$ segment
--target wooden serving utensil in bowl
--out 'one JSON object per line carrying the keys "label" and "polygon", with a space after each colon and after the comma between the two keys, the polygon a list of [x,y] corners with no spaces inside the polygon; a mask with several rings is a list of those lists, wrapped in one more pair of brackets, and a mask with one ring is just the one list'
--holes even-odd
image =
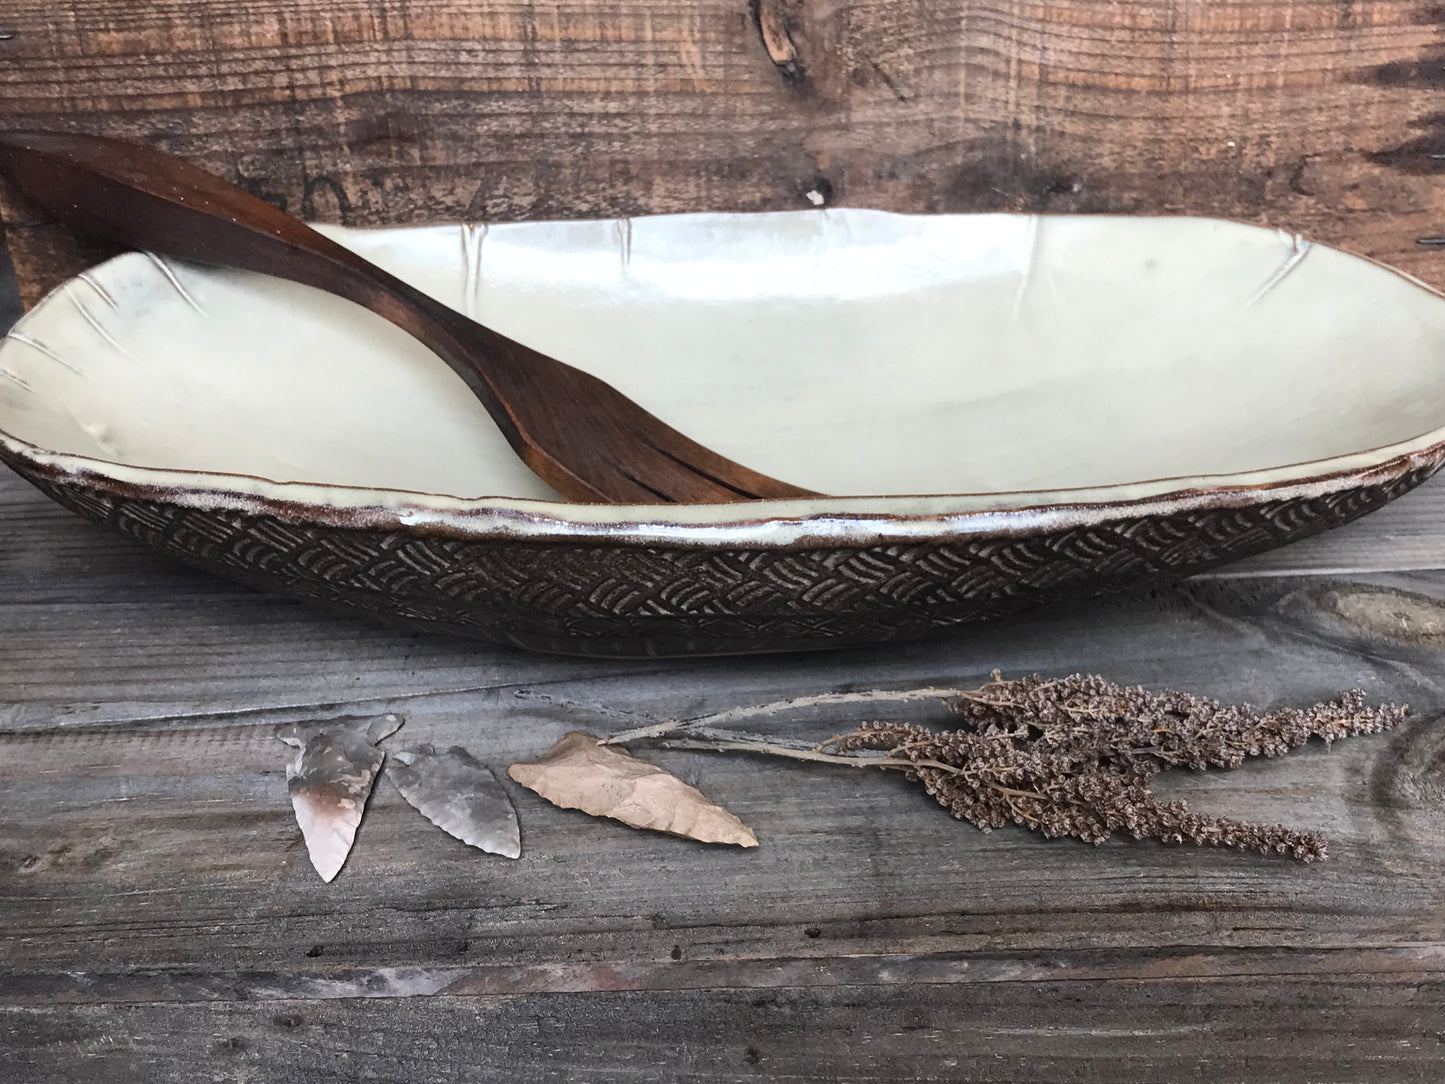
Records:
{"label": "wooden serving utensil in bowl", "polygon": [[29,200],[63,222],[133,247],[202,263],[254,271],[302,283],[346,298],[393,322],[429,347],[466,381],[525,464],[562,495],[575,500],[621,503],[714,503],[816,495],[748,469],[687,438],[600,379],[529,348],[463,316],[269,204],[198,167],[151,148],[97,136],[21,131],[0,133],[0,168]]}

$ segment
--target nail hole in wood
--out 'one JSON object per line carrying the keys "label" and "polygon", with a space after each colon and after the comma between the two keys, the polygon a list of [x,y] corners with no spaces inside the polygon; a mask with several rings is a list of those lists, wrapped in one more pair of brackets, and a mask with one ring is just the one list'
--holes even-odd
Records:
{"label": "nail hole in wood", "polygon": [[820,176],[815,178],[803,192],[803,197],[814,207],[822,208],[826,206],[832,201],[834,194],[833,184],[825,177]]}

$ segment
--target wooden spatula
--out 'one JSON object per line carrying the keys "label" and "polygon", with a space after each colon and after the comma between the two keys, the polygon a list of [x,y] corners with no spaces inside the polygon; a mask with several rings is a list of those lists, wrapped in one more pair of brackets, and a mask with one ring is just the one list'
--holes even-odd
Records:
{"label": "wooden spatula", "polygon": [[424,343],[457,372],[481,401],[522,460],[547,483],[570,499],[626,503],[705,503],[810,496],[811,492],[754,472],[690,440],[599,379],[494,332],[443,305],[276,208],[198,167],[147,147],[95,136],[23,131],[0,133],[0,167],[25,197],[66,224],[100,234],[125,245],[203,263],[255,271],[299,282],[345,297],[390,320]]}

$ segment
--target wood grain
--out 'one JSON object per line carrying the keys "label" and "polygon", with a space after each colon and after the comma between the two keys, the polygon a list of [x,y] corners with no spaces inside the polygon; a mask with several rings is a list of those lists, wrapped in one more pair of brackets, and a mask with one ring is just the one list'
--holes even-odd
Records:
{"label": "wood grain", "polygon": [[[921,212],[977,210],[1212,214],[1279,225],[1392,262],[1436,284],[1445,283],[1438,252],[1415,242],[1445,231],[1445,194],[1438,183],[1445,143],[1436,99],[1444,50],[1441,10],[1414,0],[1243,0],[1210,4],[1157,0],[1120,5],[1002,0],[872,3],[792,0],[616,0],[544,4],[471,0],[306,0],[300,3],[83,0],[60,17],[43,0],[11,0],[2,18],[11,35],[0,42],[0,119],[7,126],[55,127],[142,140],[190,159],[305,217],[361,225],[809,207],[813,202]],[[9,197],[0,198],[27,303],[99,250],[77,251],[72,239]]]}
{"label": "wood grain", "polygon": [[615,1079],[686,1083],[770,1080],[943,1081],[1000,1082],[1037,1079],[1083,1081],[1235,1080],[1428,1082],[1438,1079],[1443,1001],[1438,987],[1387,986],[1305,976],[1285,978],[1267,995],[1248,976],[1217,979],[1085,980],[1066,974],[1055,981],[892,987],[856,986],[650,994],[623,992],[417,999],[115,1006],[73,1005],[47,1010],[9,1010],[0,1019],[18,1052],[12,1063],[28,1082],[67,1080],[67,1071],[118,1082],[165,1080],[325,1079],[463,1081],[596,1080],[597,1065],[612,1065]]}
{"label": "wood grain", "polygon": [[[1429,1080],[1439,1063],[1445,964],[1445,696],[1436,677],[1445,645],[1445,574],[1433,569],[1320,576],[1285,567],[997,625],[931,644],[810,656],[634,663],[555,659],[352,624],[194,574],[86,525],[10,476],[0,480],[0,1055],[14,1079],[214,1080],[355,1078],[526,1081],[615,1074],[643,1080],[824,1079],[1174,1079],[1193,1073],[1240,1080]],[[760,849],[727,853],[558,810],[509,783],[521,816],[525,857],[515,863],[482,855],[435,830],[380,781],[347,869],[328,887],[313,876],[286,801],[281,721],[390,710],[408,719],[396,742],[462,743],[496,767],[541,751],[568,728],[608,728],[824,690],[978,681],[995,665],[1010,672],[1087,670],[1264,704],[1312,702],[1350,684],[1417,709],[1405,731],[1169,784],[1200,809],[1318,828],[1331,838],[1332,858],[1319,866],[1119,841],[1098,849],[1009,830],[985,834],[955,822],[902,780],[767,761],[659,751],[652,756],[726,805],[759,833]],[[1391,548],[1374,515],[1314,543],[1324,566]],[[821,737],[864,715],[814,709],[760,723],[781,734]],[[947,718],[925,704],[905,714],[941,723]]]}

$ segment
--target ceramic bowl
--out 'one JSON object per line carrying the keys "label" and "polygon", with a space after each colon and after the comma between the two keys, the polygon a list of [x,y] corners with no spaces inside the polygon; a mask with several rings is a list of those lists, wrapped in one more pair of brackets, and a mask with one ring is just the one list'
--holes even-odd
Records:
{"label": "ceramic bowl", "polygon": [[591,370],[685,433],[754,468],[833,497],[711,506],[608,506],[565,502],[524,469],[458,378],[418,343],[366,311],[303,286],[128,253],[59,288],[0,344],[0,457],[60,503],[177,558],[268,590],[417,627],[549,651],[620,656],[779,651],[911,638],[1034,605],[1167,581],[1315,533],[1378,507],[1431,475],[1445,456],[1445,300],[1394,270],[1272,230],[1198,218],[921,216],[832,211],[326,232],[446,302],[543,351]]}

